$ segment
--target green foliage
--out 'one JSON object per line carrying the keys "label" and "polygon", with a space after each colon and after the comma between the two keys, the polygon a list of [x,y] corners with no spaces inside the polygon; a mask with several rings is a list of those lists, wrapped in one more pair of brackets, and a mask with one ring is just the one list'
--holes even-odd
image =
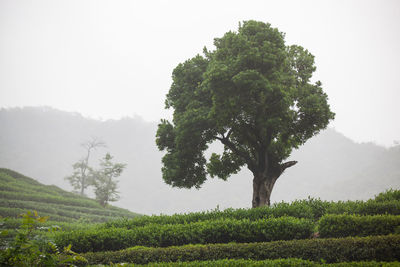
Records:
{"label": "green foliage", "polygon": [[186,266],[189,267],[215,267],[238,266],[242,267],[246,266],[255,267],[299,267],[333,267],[337,266],[344,267],[392,267],[399,266],[400,264],[398,261],[394,262],[381,262],[371,261],[353,262],[331,263],[320,263],[307,260],[292,258],[287,259],[263,260],[259,261],[244,259],[227,259],[207,261],[176,262],[170,262],[152,263],[144,265],[132,264],[110,265],[113,266],[123,266],[127,267],[140,266],[165,267],[163,266],[174,267]]}
{"label": "green foliage", "polygon": [[81,196],[84,196],[85,189],[89,186],[91,182],[90,175],[89,175],[93,170],[89,165],[89,161],[91,152],[99,147],[104,147],[106,146],[104,142],[97,140],[97,138],[92,138],[91,140],[84,142],[81,146],[85,149],[86,153],[86,157],[73,164],[73,174],[64,178],[68,180],[75,190],[80,193]]}
{"label": "green foliage", "polygon": [[350,214],[367,215],[387,214],[400,215],[400,201],[393,201],[377,202],[373,200],[364,201],[329,202],[316,199],[311,198],[304,200],[297,200],[290,203],[282,202],[273,204],[271,207],[262,207],[251,209],[237,209],[215,210],[203,212],[194,212],[186,214],[147,216],[143,216],[130,219],[121,219],[108,222],[104,224],[104,228],[117,227],[122,227],[130,229],[150,224],[179,224],[218,219],[235,219],[239,220],[243,219],[254,220],[258,220],[273,217],[291,216],[292,217],[310,219],[316,221],[325,214],[339,214],[346,213]]}
{"label": "green foliage", "polygon": [[110,262],[126,262],[138,264],[145,264],[153,262],[175,262],[179,261],[183,262],[200,260],[204,261],[226,259],[243,259],[260,260],[273,259],[296,258],[318,262],[322,260],[328,263],[340,262],[363,261],[400,261],[400,235],[389,235],[387,236],[359,237],[355,238],[321,239],[294,240],[286,241],[277,241],[261,243],[239,243],[196,245],[189,245],[176,247],[154,248],[137,247],[118,251],[107,251],[83,254],[90,264],[107,264]]}
{"label": "green foliage", "polygon": [[119,193],[117,190],[117,182],[115,178],[119,177],[126,166],[125,164],[117,163],[112,163],[112,157],[108,152],[100,162],[100,168],[97,170],[91,170],[91,183],[94,187],[94,191],[96,196],[96,200],[104,207],[111,201],[117,201],[119,198]]}
{"label": "green foliage", "polygon": [[[29,212],[22,214],[22,223],[17,231],[17,234],[12,242],[5,242],[2,238],[2,250],[0,250],[0,266],[46,266],[74,266],[74,263],[79,262],[87,262],[85,258],[77,254],[71,250],[71,245],[66,246],[62,251],[52,242],[49,240],[41,239],[43,236],[34,235],[37,224],[46,222],[49,217],[40,217],[35,210],[33,213]],[[46,228],[50,232],[55,231],[59,228],[53,227]],[[3,237],[7,235],[7,231],[1,231],[0,235]],[[40,245],[44,243],[48,246],[47,250]]]}
{"label": "green foliage", "polygon": [[[327,95],[323,92],[320,82],[311,83],[310,79],[315,69],[313,56],[306,50],[299,46],[285,46],[284,35],[269,24],[255,21],[245,21],[236,32],[228,32],[221,38],[216,38],[214,42],[216,49],[212,51],[204,50],[204,56],[198,55],[178,65],[173,71],[172,77],[173,82],[166,98],[166,108],[174,108],[173,121],[162,120],[158,127],[156,142],[160,150],[165,150],[162,171],[164,181],[172,186],[189,188],[194,187],[198,188],[205,182],[207,173],[225,180],[233,173],[237,173],[243,166],[247,166],[254,174],[263,174],[262,180],[276,178],[290,165],[282,163],[290,154],[292,149],[297,147],[326,127],[334,117],[327,102]],[[220,141],[224,146],[224,152],[220,155],[213,153],[208,164],[203,153],[213,141]]]}
{"label": "green foliage", "polygon": [[397,190],[391,189],[389,190],[388,190],[379,194],[375,197],[375,200],[381,202],[381,201],[385,201],[400,200],[400,190]]}
{"label": "green foliage", "polygon": [[[56,227],[61,229],[64,231],[85,230],[89,229],[90,228],[95,227],[100,224],[96,224],[92,223],[91,224],[74,221],[75,222],[63,222],[51,220],[49,219],[48,221],[41,223],[42,227]],[[19,228],[23,224],[23,220],[20,218],[8,218],[2,222],[2,228],[7,230]]]}
{"label": "green foliage", "polygon": [[58,245],[63,246],[71,243],[76,251],[81,252],[93,251],[116,250],[134,246],[147,246],[162,247],[178,245],[191,244],[221,243],[234,242],[259,242],[277,240],[285,240],[307,238],[311,236],[314,226],[312,222],[308,220],[289,217],[283,217],[264,220],[251,221],[246,219],[240,220],[226,219],[214,220],[184,224],[170,224],[162,225],[152,224],[131,229],[122,228],[96,229],[81,231],[77,231],[66,233],[57,233],[55,236],[55,241]]}
{"label": "green foliage", "polygon": [[342,201],[336,202],[332,202],[326,209],[325,214],[341,214],[345,213],[349,214],[366,215],[391,214],[392,215],[400,215],[400,201],[396,200],[384,201],[369,200],[367,201],[348,201],[344,202]]}
{"label": "green foliage", "polygon": [[400,216],[390,215],[381,215],[367,216],[351,215],[344,214],[340,215],[325,215],[319,220],[318,225],[319,233],[321,237],[336,237],[359,236],[384,235],[395,233],[400,233]]}
{"label": "green foliage", "polygon": [[81,218],[84,214],[95,217],[99,217],[97,221],[107,221],[111,217],[128,217],[126,210],[122,209],[105,209],[101,207],[97,208],[91,208],[83,206],[71,206],[62,204],[50,203],[42,203],[38,208],[38,202],[33,201],[15,200],[0,199],[0,207],[4,207],[26,209],[36,209],[36,210],[73,218]]}
{"label": "green foliage", "polygon": [[80,160],[72,165],[73,169],[73,173],[71,175],[64,178],[66,180],[70,183],[76,192],[81,192],[81,195],[84,195],[84,190],[90,185],[89,182],[88,172],[89,173],[91,169],[90,167],[85,160]]}
{"label": "green foliage", "polygon": [[183,224],[203,221],[229,219],[244,220],[242,219],[253,221],[275,217],[289,216],[293,217],[311,219],[314,217],[310,208],[303,204],[297,205],[297,203],[293,204],[283,203],[275,204],[271,207],[261,207],[253,209],[232,209],[220,210],[216,209],[211,211],[201,212],[196,212],[185,214],[163,215],[143,216],[132,219],[119,219],[114,221],[110,221],[104,224],[104,228],[117,227],[115,228],[122,227],[130,229],[143,226],[150,224],[157,224],[161,225],[170,224]]}
{"label": "green foliage", "polygon": [[47,203],[51,203],[62,204],[72,206],[86,206],[95,208],[99,208],[102,206],[94,201],[87,198],[81,198],[77,196],[64,197],[49,193],[50,194],[40,193],[23,193],[4,191],[0,191],[0,198],[14,200],[21,200],[41,202]]}

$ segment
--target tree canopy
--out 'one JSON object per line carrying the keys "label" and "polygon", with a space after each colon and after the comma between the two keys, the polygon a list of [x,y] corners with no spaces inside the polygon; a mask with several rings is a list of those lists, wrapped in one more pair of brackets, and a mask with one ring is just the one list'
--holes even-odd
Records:
{"label": "tree canopy", "polygon": [[73,174],[64,178],[64,179],[69,181],[72,186],[73,186],[74,190],[79,191],[81,196],[85,195],[84,191],[90,184],[89,174],[93,169],[89,166],[89,162],[90,156],[92,151],[100,147],[106,147],[106,144],[102,141],[92,136],[91,140],[86,141],[80,145],[86,150],[86,156],[72,165],[73,169]]}
{"label": "tree canopy", "polygon": [[[283,33],[269,24],[255,21],[246,21],[240,24],[237,32],[229,31],[223,37],[214,39],[215,50],[211,51],[204,49],[204,55],[198,55],[178,65],[172,72],[173,82],[166,98],[166,107],[174,110],[172,122],[161,120],[156,137],[157,148],[167,151],[162,160],[162,172],[165,182],[175,187],[188,188],[194,187],[198,188],[207,180],[207,174],[226,180],[230,175],[236,173],[245,165],[254,174],[253,183],[253,206],[269,205],[270,194],[276,180],[285,169],[294,165],[295,161],[284,162],[289,156],[293,148],[297,148],[322,129],[326,128],[328,124],[334,117],[327,102],[327,95],[323,92],[321,82],[311,82],[312,75],[315,70],[314,57],[310,52],[298,45],[286,46]],[[225,148],[222,154],[213,153],[207,162],[204,152],[213,141],[220,141]]]}
{"label": "tree canopy", "polygon": [[119,200],[119,193],[117,190],[117,185],[118,181],[116,180],[121,174],[126,166],[126,164],[120,163],[113,163],[112,161],[113,157],[108,153],[107,153],[104,158],[100,160],[100,168],[97,170],[92,170],[90,176],[91,174],[91,183],[94,187],[94,192],[99,203],[104,207],[110,202]]}

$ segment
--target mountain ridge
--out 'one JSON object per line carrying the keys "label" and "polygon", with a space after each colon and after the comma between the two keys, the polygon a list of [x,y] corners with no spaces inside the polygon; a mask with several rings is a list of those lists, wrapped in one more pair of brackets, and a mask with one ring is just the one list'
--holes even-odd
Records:
{"label": "mountain ridge", "polygon": [[[230,207],[238,208],[251,206],[252,174],[247,170],[243,170],[226,181],[209,178],[200,190],[177,189],[165,184],[161,176],[161,160],[163,153],[158,150],[155,144],[156,123],[143,121],[140,117],[101,121],[84,117],[78,113],[72,113],[50,108],[27,107],[23,108],[0,109],[0,116],[0,167],[14,169],[31,177],[38,177],[39,181],[46,184],[53,184],[68,190],[72,189],[63,178],[72,172],[72,164],[84,156],[84,151],[79,145],[94,136],[107,143],[107,148],[94,151],[91,164],[96,165],[98,159],[108,152],[112,154],[117,162],[127,163],[127,167],[120,179],[119,186],[122,198],[115,205],[144,214],[172,213],[215,209],[215,207],[226,208]],[[367,199],[387,189],[400,187],[400,146],[386,148],[370,143],[356,143],[333,129],[328,128],[293,152],[290,158],[299,161],[297,165],[287,170],[277,182],[272,195],[272,202],[287,201],[305,198],[309,196],[326,200]],[[211,148],[220,149],[218,145],[211,144]]]}

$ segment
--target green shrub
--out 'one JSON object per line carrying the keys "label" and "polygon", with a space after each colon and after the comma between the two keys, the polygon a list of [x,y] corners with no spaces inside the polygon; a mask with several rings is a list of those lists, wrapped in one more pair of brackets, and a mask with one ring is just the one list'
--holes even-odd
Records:
{"label": "green shrub", "polygon": [[193,267],[206,267],[210,266],[214,267],[231,266],[244,266],[257,267],[261,266],[268,267],[290,267],[294,266],[309,267],[333,267],[337,266],[344,267],[375,267],[379,266],[392,267],[399,266],[400,264],[399,262],[381,262],[371,261],[353,262],[331,263],[332,264],[313,262],[311,261],[293,258],[285,259],[267,260],[258,261],[243,259],[227,259],[211,261],[203,261],[181,262],[169,262],[153,263],[145,265],[129,264],[121,266],[131,267],[136,266],[143,266],[162,267],[166,266],[171,267],[178,267],[182,266]]}
{"label": "green shrub", "polygon": [[133,246],[144,246],[163,247],[176,245],[193,244],[219,243],[234,242],[259,242],[277,240],[284,240],[308,238],[312,234],[313,224],[310,220],[301,219],[290,217],[281,217],[257,221],[225,219],[206,221],[186,224],[164,225],[151,224],[146,226],[130,229],[122,228],[94,229],[56,234],[55,239],[56,243],[61,246],[71,243],[76,251],[81,252],[93,251],[116,250]]}
{"label": "green shrub", "polygon": [[188,213],[189,214],[175,214],[170,216],[166,215],[148,216],[143,216],[132,219],[121,219],[109,222],[104,225],[104,228],[110,228],[115,227],[120,228],[122,227],[132,229],[150,224],[181,224],[204,221],[224,219],[231,219],[240,220],[245,219],[253,221],[275,217],[289,216],[299,218],[313,219],[314,216],[310,207],[301,202],[297,202],[290,204],[282,202],[275,204],[271,207],[262,207],[251,209],[228,209],[221,211],[217,209],[212,211]]}
{"label": "green shrub", "polygon": [[375,197],[375,201],[383,202],[384,201],[390,201],[395,200],[399,201],[400,199],[400,190],[399,190],[390,189],[386,191],[381,193],[376,196]]}
{"label": "green shrub", "polygon": [[326,214],[347,214],[368,215],[388,214],[395,215],[400,215],[400,201],[396,200],[389,200],[384,202],[380,202],[373,200],[366,201],[349,201],[343,202],[341,201],[332,203],[326,210]]}
{"label": "green shrub", "polygon": [[182,224],[203,221],[222,219],[237,219],[235,220],[247,219],[252,221],[274,217],[292,216],[291,217],[311,219],[316,221],[325,214],[341,214],[346,213],[351,214],[368,215],[387,214],[400,215],[400,201],[396,200],[381,202],[370,200],[365,202],[363,201],[329,202],[318,199],[309,198],[306,200],[297,200],[290,203],[281,202],[273,204],[271,207],[263,207],[251,209],[237,209],[215,210],[203,212],[197,212],[186,214],[175,214],[170,216],[166,215],[150,216],[144,216],[131,219],[121,219],[109,222],[104,225],[104,228],[121,227],[131,229],[149,224]]}
{"label": "green shrub", "polygon": [[[34,213],[28,212],[22,215],[23,219],[19,229],[16,230],[17,233],[13,241],[7,243],[7,239],[1,238],[0,262],[0,266],[53,266],[64,265],[71,266],[75,261],[87,263],[86,259],[72,251],[70,245],[60,251],[56,245],[50,241],[42,238],[45,236],[39,236],[35,235],[36,227],[38,223],[44,223],[47,219],[47,217],[40,217],[35,210]],[[0,234],[1,237],[7,236],[7,230],[2,230]],[[48,228],[49,231],[54,231],[56,228]],[[43,244],[47,245],[47,250],[43,246]]]}
{"label": "green shrub", "polygon": [[400,215],[378,215],[370,216],[348,215],[326,215],[321,218],[318,223],[318,227],[319,233],[321,237],[336,237],[359,236],[384,235],[394,233],[399,229],[400,225]]}
{"label": "green shrub", "polygon": [[290,267],[294,266],[295,267],[299,266],[304,267],[333,267],[337,266],[344,267],[396,267],[400,266],[400,262],[379,262],[373,261],[351,262],[333,263],[329,264],[325,263],[318,263],[306,260],[298,259],[292,258],[294,259],[285,259],[269,260],[257,261],[242,259],[235,259],[237,260],[228,259],[212,261],[203,261],[181,262],[177,262],[153,263],[145,265],[133,265],[135,264],[121,265],[126,267],[141,266],[164,267],[164,266],[173,267],[187,266],[188,267],[212,267],[233,266],[266,267]]}
{"label": "green shrub", "polygon": [[400,260],[400,235],[389,235],[385,236],[359,237],[320,239],[313,239],[282,241],[265,242],[261,243],[239,243],[196,245],[188,245],[177,247],[156,248],[138,247],[117,251],[110,251],[86,253],[84,257],[88,260],[90,264],[103,264],[125,262],[139,264],[146,264],[152,262],[170,262],[185,261],[231,259],[244,259],[259,260],[289,258],[300,258],[306,260],[319,262],[323,260],[329,263],[338,262],[365,261],[396,261]]}

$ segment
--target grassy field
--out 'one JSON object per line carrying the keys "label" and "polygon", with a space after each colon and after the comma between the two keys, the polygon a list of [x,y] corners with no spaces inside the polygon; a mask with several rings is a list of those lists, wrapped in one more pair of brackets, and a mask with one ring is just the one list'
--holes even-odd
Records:
{"label": "grassy field", "polygon": [[[138,216],[125,210],[113,207],[103,209],[92,200],[79,197],[55,187],[43,186],[31,179],[8,170],[0,170],[0,177],[2,185],[0,195],[0,214],[13,217],[20,211],[37,210],[39,214],[54,217],[63,230],[44,234],[60,248],[72,245],[72,250],[85,257],[88,262],[81,265],[90,265],[94,266],[124,263],[130,266],[400,266],[400,190],[389,190],[367,201],[328,202],[310,198],[289,203],[277,203],[269,207],[250,209],[238,209],[216,210],[183,214],[151,216]],[[3,226],[11,230],[18,227],[19,219],[8,219]],[[55,224],[54,220],[44,224],[48,225]],[[85,220],[93,223],[81,223]],[[23,190],[17,191],[23,185]]]}

